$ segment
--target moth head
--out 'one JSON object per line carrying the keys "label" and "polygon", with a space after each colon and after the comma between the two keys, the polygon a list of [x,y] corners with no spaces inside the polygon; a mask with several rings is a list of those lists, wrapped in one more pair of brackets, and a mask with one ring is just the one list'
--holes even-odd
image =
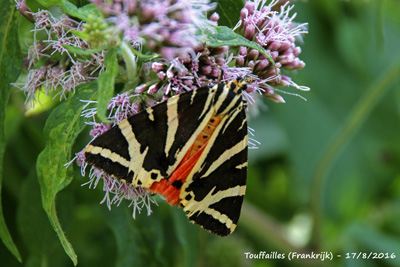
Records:
{"label": "moth head", "polygon": [[237,77],[235,81],[233,81],[234,86],[235,85],[232,89],[232,86],[231,89],[234,93],[239,94],[242,92],[240,91],[245,91],[247,88],[247,83],[246,79],[245,79],[241,77]]}

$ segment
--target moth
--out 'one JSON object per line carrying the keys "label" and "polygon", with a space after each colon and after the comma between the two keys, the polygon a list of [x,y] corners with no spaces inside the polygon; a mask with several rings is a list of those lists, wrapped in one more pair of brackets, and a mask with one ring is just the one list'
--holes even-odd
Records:
{"label": "moth", "polygon": [[85,149],[85,161],[120,181],[144,188],[150,192],[163,195],[171,205],[179,205],[186,213],[190,221],[217,235],[226,236],[232,233],[237,225],[246,188],[248,137],[247,122],[242,92],[248,86],[242,78],[230,82],[201,87],[172,97],[167,100],[145,110],[124,120],[93,140]]}

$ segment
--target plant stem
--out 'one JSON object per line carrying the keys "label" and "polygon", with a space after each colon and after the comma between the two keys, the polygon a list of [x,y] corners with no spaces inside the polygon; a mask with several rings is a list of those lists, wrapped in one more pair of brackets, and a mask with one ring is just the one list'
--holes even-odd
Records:
{"label": "plant stem", "polygon": [[289,253],[291,251],[301,251],[301,248],[294,245],[289,242],[286,237],[284,233],[284,229],[274,219],[263,213],[256,207],[248,202],[245,201],[243,205],[242,213],[240,221],[240,227],[244,227],[249,233],[263,241],[275,247],[280,251],[285,253]]}
{"label": "plant stem", "polygon": [[322,202],[323,186],[330,168],[343,148],[360,127],[381,98],[390,87],[391,84],[399,77],[400,69],[400,61],[385,72],[373,83],[371,85],[363,96],[358,101],[350,113],[348,118],[344,123],[339,131],[328,146],[317,164],[312,182],[310,205],[312,210],[314,223],[312,241],[312,247],[319,248],[323,247],[322,234],[322,229],[323,211]]}

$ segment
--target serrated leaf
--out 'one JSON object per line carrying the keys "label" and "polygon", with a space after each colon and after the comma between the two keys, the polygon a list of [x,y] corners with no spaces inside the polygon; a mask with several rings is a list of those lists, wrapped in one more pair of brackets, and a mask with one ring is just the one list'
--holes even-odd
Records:
{"label": "serrated leaf", "polygon": [[277,69],[274,61],[265,49],[258,44],[254,42],[248,40],[242,36],[236,33],[231,29],[225,26],[220,26],[218,27],[206,28],[201,31],[203,35],[202,40],[207,45],[211,47],[230,46],[244,46],[249,47],[255,49],[261,53],[266,56],[273,66],[277,74]]}
{"label": "serrated leaf", "polygon": [[107,106],[114,93],[114,85],[118,67],[117,62],[117,48],[115,47],[109,50],[105,56],[104,63],[106,70],[99,75],[98,80],[98,98],[97,113],[102,121],[106,121],[106,112]]}
{"label": "serrated leaf", "polygon": [[64,234],[56,213],[56,197],[57,193],[66,187],[72,180],[73,175],[72,168],[67,168],[63,165],[71,160],[71,148],[77,136],[85,127],[85,118],[81,116],[81,109],[85,103],[79,101],[83,99],[88,100],[92,99],[95,92],[96,85],[95,81],[81,85],[76,88],[77,93],[68,100],[57,107],[50,115],[44,128],[44,134],[47,141],[46,147],[39,155],[36,165],[39,183],[41,188],[42,201],[43,207],[49,218],[51,225],[56,232],[66,253],[71,259],[76,266],[77,262],[77,257],[71,245]]}
{"label": "serrated leaf", "polygon": [[[84,39],[84,40],[88,38],[89,34],[85,32],[75,30],[71,30],[71,33],[76,36],[82,39]],[[67,48],[68,47],[70,46],[63,46]]]}
{"label": "serrated leaf", "polygon": [[77,7],[73,4],[67,0],[61,0],[61,4],[63,9],[65,13],[73,17],[79,18],[80,19],[84,21],[88,21],[88,16],[102,17],[101,13],[93,4],[89,4],[84,6],[80,8]]}
{"label": "serrated leaf", "polygon": [[17,248],[7,228],[3,215],[1,199],[1,190],[3,171],[3,158],[6,144],[4,131],[5,111],[11,89],[10,83],[16,80],[20,72],[20,67],[22,63],[18,38],[18,31],[19,19],[16,17],[14,5],[14,1],[10,0],[6,3],[2,4],[0,10],[0,17],[3,21],[0,25],[0,82],[1,80],[0,89],[0,237],[5,245],[16,258],[21,262],[22,260]]}
{"label": "serrated leaf", "polygon": [[[68,45],[64,45],[64,43],[62,46],[67,49],[70,53],[79,55],[88,56],[92,55],[94,53],[100,52],[104,49],[88,49],[84,50],[78,47]],[[75,32],[77,32],[76,30]],[[80,37],[79,35],[78,37]]]}
{"label": "serrated leaf", "polygon": [[103,17],[103,16],[99,9],[93,4],[87,4],[79,8],[80,12],[85,14],[92,15],[96,17]]}

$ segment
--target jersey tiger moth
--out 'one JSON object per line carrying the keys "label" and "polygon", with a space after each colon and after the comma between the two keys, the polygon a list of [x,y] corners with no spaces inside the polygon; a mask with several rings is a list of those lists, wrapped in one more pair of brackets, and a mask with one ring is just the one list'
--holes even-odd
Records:
{"label": "jersey tiger moth", "polygon": [[124,120],[93,140],[85,149],[85,161],[114,178],[126,183],[142,187],[151,192],[165,196],[168,203],[182,207],[190,221],[217,235],[226,236],[232,233],[236,227],[239,218],[246,187],[248,138],[247,133],[247,121],[241,92],[246,89],[247,83],[239,78],[233,82],[221,83],[211,87],[205,86],[172,97],[167,100],[145,110]]}

